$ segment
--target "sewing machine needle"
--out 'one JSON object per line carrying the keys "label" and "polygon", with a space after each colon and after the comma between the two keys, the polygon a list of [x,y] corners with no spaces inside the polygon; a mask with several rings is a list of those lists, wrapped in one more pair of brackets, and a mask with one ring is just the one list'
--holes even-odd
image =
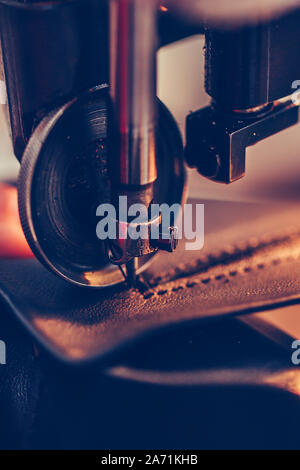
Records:
{"label": "sewing machine needle", "polygon": [[128,283],[128,284],[131,288],[135,283],[136,279],[136,277],[137,259],[135,258],[131,259],[126,265],[126,279]]}
{"label": "sewing machine needle", "polygon": [[134,258],[126,264],[126,272],[123,268],[122,265],[118,265],[119,268],[123,276],[129,287],[131,287],[135,284],[136,276],[137,263],[136,258]]}

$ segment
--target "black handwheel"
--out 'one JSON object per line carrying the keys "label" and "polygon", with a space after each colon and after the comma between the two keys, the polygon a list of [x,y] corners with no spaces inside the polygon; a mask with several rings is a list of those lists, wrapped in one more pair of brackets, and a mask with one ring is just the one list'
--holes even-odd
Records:
{"label": "black handwheel", "polygon": [[[108,88],[104,86],[85,93],[47,115],[33,132],[22,158],[18,189],[20,218],[25,235],[33,252],[42,263],[58,275],[71,282],[81,286],[102,287],[117,284],[123,280],[120,270],[109,263],[103,243],[96,237],[96,209],[99,204],[110,201],[110,186],[107,167],[107,122]],[[165,106],[159,101],[159,122],[157,134],[157,152],[158,178],[154,189],[156,202],[181,203],[184,190],[184,172],[182,140],[175,121]],[[138,258],[138,272],[145,269],[152,256]]]}

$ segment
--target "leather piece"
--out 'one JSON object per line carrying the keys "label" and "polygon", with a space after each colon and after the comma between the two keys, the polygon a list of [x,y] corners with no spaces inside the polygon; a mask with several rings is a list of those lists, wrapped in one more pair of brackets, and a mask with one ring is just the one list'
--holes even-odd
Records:
{"label": "leather piece", "polygon": [[24,330],[14,317],[8,311],[2,307],[0,310],[0,336],[2,341],[5,341],[6,347],[6,365],[0,365],[0,415],[1,419],[0,434],[0,449],[9,449],[26,447],[34,427],[34,423],[36,415],[36,405],[39,399],[41,383],[39,369],[36,363],[32,341],[29,335],[25,334]]}
{"label": "leather piece", "polygon": [[300,301],[300,225],[297,221],[298,206],[283,207],[206,201],[205,206],[205,248],[199,253],[185,251],[183,241],[175,254],[161,254],[136,288],[128,290],[125,285],[102,291],[84,290],[68,284],[50,273],[35,260],[0,261],[0,286],[3,301],[41,343],[57,357],[70,363],[79,363],[91,360],[113,361],[124,348],[153,331],[187,322],[201,321],[217,316],[262,310],[286,303]]}
{"label": "leather piece", "polygon": [[[0,382],[1,448],[50,449],[142,449],[299,448],[297,428],[299,420],[299,371],[291,366],[289,350],[282,349],[238,320],[226,317],[217,323],[202,321],[211,316],[239,309],[242,304],[252,308],[255,302],[279,302],[289,294],[298,301],[297,260],[300,243],[297,225],[287,227],[297,216],[297,208],[282,209],[279,217],[277,208],[207,202],[206,207],[206,243],[197,263],[195,253],[185,252],[183,245],[175,256],[163,255],[149,270],[146,280],[153,288],[127,291],[124,286],[101,292],[78,289],[53,276],[36,262],[4,261],[0,263],[0,282],[3,290],[0,308],[0,337],[6,341],[9,351],[7,366],[0,366]],[[87,358],[99,358],[89,367],[66,367],[43,353],[34,353],[33,338],[46,343],[60,359],[77,364]],[[181,382],[162,382],[161,377],[179,375],[184,376]],[[13,314],[19,315],[34,335],[26,333]],[[125,375],[124,371],[138,372],[143,381]],[[106,355],[107,362],[101,364],[113,367],[102,369],[100,360]],[[165,328],[172,323],[185,328]],[[191,382],[190,376],[206,379]],[[266,225],[272,232],[269,236],[264,233]],[[146,380],[155,374],[156,380]],[[286,381],[287,373],[292,380]],[[218,382],[212,380],[217,374]]]}
{"label": "leather piece", "polygon": [[[214,374],[219,374],[219,383],[207,380],[206,384],[185,382],[172,384],[130,380],[109,375],[99,370],[97,363],[92,367],[64,367],[55,361],[50,361],[43,355],[34,355],[31,381],[38,380],[38,393],[34,393],[31,400],[25,400],[24,394],[18,394],[18,389],[2,391],[0,399],[11,415],[19,416],[24,425],[22,433],[18,433],[13,443],[8,443],[6,433],[0,441],[0,448],[51,449],[164,449],[275,448],[298,448],[299,398],[299,393],[292,393],[283,373],[280,380],[281,369],[296,373],[294,384],[299,383],[299,371],[289,366],[289,354],[277,345],[236,319],[227,318],[219,321],[217,326],[213,323],[199,324],[197,328],[181,328],[150,337],[124,353],[118,366],[124,369],[137,370],[144,374],[155,371],[157,376],[180,371],[187,379],[192,372],[202,371],[208,379]],[[31,391],[26,380],[28,369],[20,367],[20,362],[26,365],[26,355],[7,375],[24,385],[24,391]],[[253,375],[267,377],[272,369],[278,378],[277,384],[257,381]],[[18,331],[13,339],[18,349],[20,342],[30,344],[30,336],[26,337]],[[0,319],[0,331],[4,320],[6,324],[14,322],[12,317],[5,318],[3,309]],[[229,371],[238,375],[236,383],[229,381]],[[7,380],[3,375],[5,368],[0,368],[0,378]],[[1,420],[1,425],[6,427],[6,422]],[[20,413],[20,409],[26,410],[26,414]]]}

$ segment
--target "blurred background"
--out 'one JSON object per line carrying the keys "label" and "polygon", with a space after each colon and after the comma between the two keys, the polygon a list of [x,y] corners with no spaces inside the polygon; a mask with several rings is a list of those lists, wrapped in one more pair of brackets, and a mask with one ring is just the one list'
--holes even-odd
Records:
{"label": "blurred background", "polygon": [[0,181],[10,181],[16,179],[18,172],[19,164],[17,160],[14,156],[11,142],[9,132],[5,111],[5,107],[2,103],[0,106]]}

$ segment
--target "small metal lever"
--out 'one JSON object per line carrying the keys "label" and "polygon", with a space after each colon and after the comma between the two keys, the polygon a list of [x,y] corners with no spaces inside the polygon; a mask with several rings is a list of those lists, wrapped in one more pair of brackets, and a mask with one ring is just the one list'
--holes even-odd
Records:
{"label": "small metal lever", "polygon": [[213,104],[210,106],[191,114],[187,118],[186,133],[187,131],[186,160],[189,166],[197,168],[200,174],[214,181],[222,183],[232,183],[245,175],[245,162],[246,148],[299,122],[299,106],[288,99],[262,106],[257,110],[247,110],[243,112],[237,111],[227,112],[217,107]]}

